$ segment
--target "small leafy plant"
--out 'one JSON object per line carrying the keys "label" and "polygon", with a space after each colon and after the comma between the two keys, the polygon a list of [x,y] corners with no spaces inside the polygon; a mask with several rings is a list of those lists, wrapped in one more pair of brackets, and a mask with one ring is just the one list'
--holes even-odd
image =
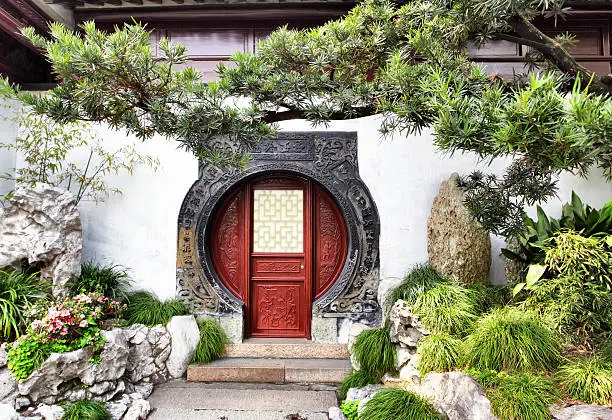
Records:
{"label": "small leafy plant", "polygon": [[0,270],[0,341],[11,341],[23,334],[27,325],[27,315],[29,310],[40,300],[48,297],[49,285],[41,279],[38,273],[21,272],[8,269]]}
{"label": "small leafy plant", "polygon": [[360,401],[358,400],[356,401],[342,401],[341,405],[340,407],[343,413],[347,418],[347,420],[357,420],[358,418],[358,409]]}
{"label": "small leafy plant", "polygon": [[599,356],[586,356],[573,359],[562,365],[557,372],[556,376],[561,386],[573,399],[582,401],[589,404],[612,405],[612,362],[606,360]]}
{"label": "small leafy plant", "polygon": [[87,347],[91,349],[94,354],[102,350],[105,340],[100,331],[112,327],[106,321],[119,317],[124,309],[123,305],[111,300],[99,293],[92,292],[88,294],[82,294],[60,301],[42,304],[31,309],[28,315],[28,325],[26,333],[13,343],[8,352],[8,367],[18,381],[30,375],[51,353],[56,352],[60,353]]}
{"label": "small leafy plant", "polygon": [[166,301],[162,301],[152,293],[147,291],[139,291],[129,295],[127,307],[125,311],[125,318],[129,324],[143,324],[150,327],[160,324],[164,325],[168,323],[173,316],[181,315],[185,315],[189,313],[188,309],[184,303],[178,299],[174,299]]}
{"label": "small leafy plant", "polygon": [[112,299],[120,301],[127,301],[128,291],[131,282],[127,270],[123,267],[114,264],[100,265],[90,261],[82,264],[80,276],[73,278],[68,281],[66,286],[71,294],[86,293],[97,291],[101,291],[106,296]]}
{"label": "small leafy plant", "polygon": [[477,322],[473,332],[466,338],[466,357],[468,366],[476,369],[483,370],[489,369],[498,371],[507,370],[531,371],[538,370],[552,370],[557,366],[561,359],[559,339],[554,332],[540,320],[536,314],[511,307],[507,307],[493,310]]}
{"label": "small leafy plant", "polygon": [[367,402],[359,418],[365,420],[438,420],[439,416],[430,403],[425,399],[410,391],[397,388],[386,388],[377,392],[370,401]]}
{"label": "small leafy plant", "polygon": [[454,338],[447,334],[441,333],[435,333],[424,338],[419,344],[417,351],[419,355],[417,368],[423,376],[427,373],[433,371],[440,372],[449,371],[455,367],[459,367],[464,357],[463,354],[462,342]]}
{"label": "small leafy plant", "polygon": [[63,405],[65,412],[61,419],[62,420],[110,420],[113,418],[103,403],[95,401],[79,400],[78,401],[70,402]]}
{"label": "small leafy plant", "polygon": [[225,344],[228,343],[228,339],[224,331],[216,321],[211,319],[206,319],[198,322],[200,333],[200,340],[196,348],[192,361],[194,363],[209,363],[214,360],[219,358],[223,355],[225,348]]}

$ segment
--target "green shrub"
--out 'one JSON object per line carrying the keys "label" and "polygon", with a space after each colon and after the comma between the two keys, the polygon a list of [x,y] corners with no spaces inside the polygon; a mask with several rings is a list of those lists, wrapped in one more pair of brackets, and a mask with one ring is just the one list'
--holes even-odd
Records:
{"label": "green shrub", "polygon": [[546,420],[550,419],[549,407],[559,400],[557,390],[553,379],[535,375],[531,373],[522,373],[515,375],[499,376],[497,386],[487,392],[491,403],[493,413],[501,419],[508,420]]}
{"label": "green shrub", "polygon": [[48,293],[49,285],[41,279],[38,273],[19,272],[12,270],[0,270],[0,341],[12,341],[19,336],[24,333],[26,326],[27,312],[37,301],[48,298]]}
{"label": "green shrub", "polygon": [[598,352],[598,356],[604,361],[612,363],[612,340],[607,340],[599,345]]}
{"label": "green shrub", "polygon": [[595,284],[577,276],[560,276],[558,277],[541,279],[533,289],[528,292],[528,296],[521,304],[521,308],[535,311],[543,317],[552,321],[555,330],[562,334],[565,341],[575,344],[588,344],[609,338],[612,330],[612,294],[601,285]]}
{"label": "green shrub", "polygon": [[26,378],[35,370],[39,368],[42,364],[52,353],[52,346],[48,343],[44,343],[38,339],[18,339],[8,350],[8,368],[16,380],[19,381]]}
{"label": "green shrub", "polygon": [[66,286],[71,294],[86,293],[92,292],[99,290],[106,296],[112,299],[123,301],[127,300],[129,286],[132,284],[126,269],[118,265],[107,264],[103,266],[92,262],[82,263],[80,276],[72,278],[68,281]]}
{"label": "green shrub", "polygon": [[352,401],[354,402],[347,401],[343,401],[340,407],[343,413],[347,418],[347,420],[357,420],[358,418],[358,413],[359,401]]}
{"label": "green shrub", "polygon": [[389,328],[383,327],[382,328],[372,329],[363,331],[357,338],[352,348],[353,353],[358,363],[361,371],[367,372],[379,380],[386,373],[395,371],[396,352],[395,347],[390,338]]}
{"label": "green shrub", "polygon": [[474,284],[466,285],[465,287],[473,292],[473,297],[479,305],[482,312],[487,312],[494,308],[508,305],[513,301],[512,291],[512,287],[508,285],[499,286],[478,284]]}
{"label": "green shrub", "polygon": [[160,301],[153,293],[146,291],[138,291],[128,296],[128,304],[125,313],[125,318],[129,324],[143,324],[147,326],[153,326],[159,324],[167,324],[173,316],[181,315],[185,315],[189,313],[188,309],[182,301],[175,299],[167,301]]}
{"label": "green shrub", "polygon": [[463,370],[463,372],[473,377],[485,390],[489,388],[494,387],[501,379],[507,375],[505,372],[500,372],[490,369],[480,370],[472,368],[468,368]]}
{"label": "green shrub", "polygon": [[579,400],[589,404],[612,405],[612,362],[605,360],[600,357],[594,357],[582,357],[571,360],[561,366],[556,374],[562,388],[570,395],[572,399]]}
{"label": "green shrub", "polygon": [[211,319],[206,319],[198,322],[200,333],[200,340],[197,346],[193,357],[192,362],[197,363],[208,363],[222,356],[225,349],[225,345],[228,341],[226,334],[217,322]]}
{"label": "green shrub", "polygon": [[458,337],[462,337],[470,331],[480,312],[480,306],[476,294],[472,291],[456,284],[439,284],[417,297],[413,307],[415,313],[419,315],[421,320],[425,326],[433,332],[440,333],[446,333]]}
{"label": "green shrub", "polygon": [[427,373],[433,371],[439,372],[450,371],[451,369],[460,365],[463,358],[462,342],[454,338],[447,334],[441,333],[435,333],[426,337],[419,343],[418,350],[419,357],[418,360],[418,369],[423,376]]}
{"label": "green shrub", "polygon": [[379,383],[380,379],[371,373],[361,370],[356,371],[351,371],[344,380],[340,383],[339,388],[339,395],[341,399],[345,399],[349,389],[354,388],[360,388],[365,386],[369,384],[374,384]]}
{"label": "green shrub", "polygon": [[439,284],[450,282],[447,278],[443,276],[428,264],[421,264],[414,267],[404,278],[401,284],[395,288],[390,295],[387,303],[391,305],[400,299],[405,301],[412,305],[418,296],[426,292]]}
{"label": "green shrub", "polygon": [[477,322],[473,332],[466,338],[466,359],[469,366],[479,370],[490,369],[498,371],[507,370],[519,370],[523,371],[532,370],[552,370],[557,366],[561,358],[558,338],[535,314],[510,307],[495,309]]}
{"label": "green shrub", "polygon": [[103,403],[94,401],[78,400],[64,405],[65,412],[61,419],[62,420],[111,420],[112,417]]}
{"label": "green shrub", "polygon": [[519,249],[514,252],[507,249],[502,249],[502,253],[508,258],[520,261],[526,265],[543,263],[545,256],[542,246],[564,228],[582,232],[582,235],[587,237],[612,234],[612,200],[603,206],[599,211],[583,204],[577,193],[572,192],[572,201],[563,205],[561,219],[556,219],[547,216],[541,207],[537,207],[538,218],[537,222],[525,215],[525,233],[519,237]]}
{"label": "green shrub", "polygon": [[439,420],[439,416],[430,403],[425,399],[417,395],[410,391],[396,388],[386,388],[377,392],[372,399],[367,402],[359,418],[361,420]]}

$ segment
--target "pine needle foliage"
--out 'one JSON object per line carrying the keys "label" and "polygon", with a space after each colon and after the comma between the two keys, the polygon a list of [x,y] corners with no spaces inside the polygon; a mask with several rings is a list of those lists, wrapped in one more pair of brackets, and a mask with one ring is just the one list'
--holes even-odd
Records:
{"label": "pine needle foliage", "polygon": [[225,333],[219,324],[215,320],[209,319],[205,319],[198,322],[200,334],[200,339],[195,351],[192,361],[194,363],[209,363],[214,360],[220,358],[223,354],[225,350],[225,344],[229,342]]}
{"label": "pine needle foliage", "polygon": [[441,283],[416,298],[413,308],[415,313],[419,315],[421,320],[425,326],[433,332],[450,334],[457,337],[461,337],[469,333],[480,312],[480,305],[477,294],[470,290],[455,284],[445,283]]}
{"label": "pine needle foliage", "polygon": [[83,400],[79,400],[67,404],[64,406],[65,412],[61,419],[62,420],[110,420],[113,418],[105,406],[102,402]]}
{"label": "pine needle foliage", "polygon": [[352,350],[355,357],[359,364],[360,371],[363,371],[380,380],[385,373],[395,371],[395,366],[396,356],[395,345],[391,342],[389,328],[387,327],[381,327],[381,328],[366,330],[359,335],[352,346]]}
{"label": "pine needle foliage", "polygon": [[498,382],[496,388],[492,389],[488,394],[491,404],[493,413],[501,419],[508,420],[546,420],[550,419],[549,407],[559,400],[557,389],[553,380],[549,378],[525,372],[515,375],[502,376]]}
{"label": "pine needle foliage", "polygon": [[612,405],[612,362],[605,360],[598,356],[590,357],[586,356],[573,359],[562,365],[557,372],[556,376],[563,390],[567,392],[573,399],[582,401],[589,404]]}
{"label": "pine needle foliage", "polygon": [[25,332],[26,325],[27,310],[39,300],[47,298],[48,296],[49,285],[41,279],[39,273],[20,272],[14,270],[6,269],[0,271],[0,341],[12,341]]}
{"label": "pine needle foliage", "polygon": [[398,300],[405,300],[408,304],[413,305],[417,297],[438,285],[442,283],[448,283],[449,280],[428,264],[419,264],[414,267],[404,278],[401,284],[393,290],[388,299],[391,305]]}
{"label": "pine needle foliage", "polygon": [[561,358],[559,340],[555,333],[535,314],[511,307],[495,309],[478,321],[475,326],[474,331],[466,338],[466,357],[467,363],[470,367],[481,370],[512,371],[517,370],[521,371],[552,370],[557,366]]}
{"label": "pine needle foliage", "polygon": [[345,399],[349,389],[354,388],[360,388],[365,386],[369,384],[377,384],[380,379],[371,373],[363,370],[358,370],[356,371],[351,371],[344,380],[340,383],[339,388],[339,395],[341,399]]}
{"label": "pine needle foliage", "polygon": [[127,300],[129,287],[132,282],[128,274],[127,269],[119,265],[110,264],[102,265],[90,261],[82,264],[80,276],[73,278],[68,281],[66,286],[71,294],[86,293],[99,291],[109,298],[120,301]]}
{"label": "pine needle foliage", "polygon": [[419,343],[418,350],[419,357],[417,366],[422,376],[431,371],[440,372],[449,371],[456,367],[459,367],[464,357],[463,353],[462,342],[454,338],[447,334],[441,333],[435,333],[426,337]]}
{"label": "pine needle foliage", "polygon": [[166,301],[162,301],[152,293],[147,291],[138,291],[128,296],[128,302],[126,310],[124,314],[125,318],[129,324],[143,324],[150,327],[159,324],[166,325],[173,316],[181,315],[185,315],[189,313],[188,309],[182,301],[175,299]]}
{"label": "pine needle foliage", "polygon": [[371,400],[366,403],[363,411],[360,415],[358,419],[365,420],[439,420],[439,416],[430,403],[425,399],[408,390],[396,388],[388,388],[378,391]]}

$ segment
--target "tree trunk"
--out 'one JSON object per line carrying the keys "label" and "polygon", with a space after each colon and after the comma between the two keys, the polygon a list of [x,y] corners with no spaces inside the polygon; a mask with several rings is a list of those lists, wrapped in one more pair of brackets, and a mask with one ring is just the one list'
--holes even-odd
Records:
{"label": "tree trunk", "polygon": [[601,94],[612,95],[612,75],[601,76],[596,74],[585,68],[580,64],[556,41],[543,33],[534,25],[530,21],[519,15],[515,15],[508,19],[508,23],[519,36],[526,42],[523,43],[536,49],[557,66],[564,74],[580,77],[583,88],[590,82],[590,91]]}

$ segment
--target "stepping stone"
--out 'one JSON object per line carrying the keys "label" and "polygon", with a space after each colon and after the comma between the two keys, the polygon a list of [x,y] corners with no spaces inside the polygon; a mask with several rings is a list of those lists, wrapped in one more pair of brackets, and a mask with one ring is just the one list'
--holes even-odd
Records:
{"label": "stepping stone", "polygon": [[156,388],[149,400],[153,411],[149,417],[150,420],[184,419],[223,420],[327,420],[329,407],[339,404],[334,387],[318,385],[285,385],[230,383],[190,383],[180,380],[163,384]]}

